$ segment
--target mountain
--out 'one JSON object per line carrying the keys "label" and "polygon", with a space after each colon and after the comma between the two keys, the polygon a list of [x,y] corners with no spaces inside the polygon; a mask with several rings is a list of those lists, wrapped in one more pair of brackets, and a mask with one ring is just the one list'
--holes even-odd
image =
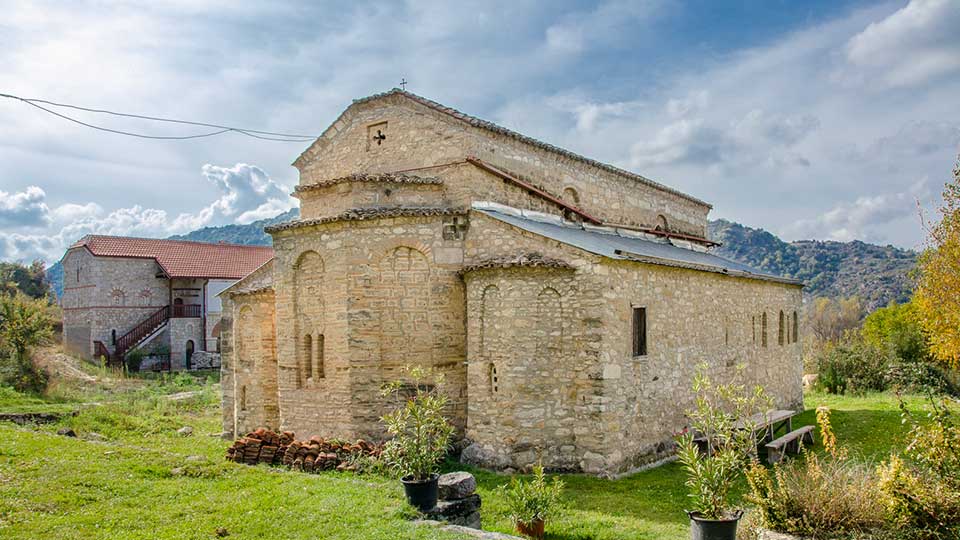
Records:
{"label": "mountain", "polygon": [[883,306],[893,300],[903,302],[909,300],[913,287],[911,273],[916,264],[918,253],[892,246],[882,246],[856,241],[847,242],[807,240],[788,243],[762,229],[755,229],[722,219],[709,222],[709,238],[724,244],[713,252],[763,271],[801,280],[806,284],[805,294],[815,297],[823,296],[840,297],[859,296],[868,312]]}
{"label": "mountain", "polygon": [[299,216],[299,208],[294,208],[275,217],[256,221],[246,225],[228,225],[216,227],[206,227],[181,235],[172,236],[168,239],[206,242],[221,242],[250,245],[272,245],[272,238],[262,230],[266,226],[295,219]]}
{"label": "mountain", "polygon": [[[709,237],[723,244],[714,251],[721,256],[738,261],[763,271],[801,280],[806,284],[805,292],[810,296],[859,296],[869,311],[895,300],[899,302],[908,300],[913,287],[909,274],[916,264],[917,252],[889,246],[880,246],[861,242],[809,241],[785,242],[776,236],[762,229],[755,229],[722,219],[709,222]],[[271,237],[262,231],[265,226],[297,218],[300,211],[295,208],[273,218],[261,220],[245,225],[231,225],[203,228],[186,234],[169,237],[174,239],[209,242],[223,242],[258,245],[271,245]],[[48,278],[59,295],[62,291],[62,269],[58,262],[48,270]]]}

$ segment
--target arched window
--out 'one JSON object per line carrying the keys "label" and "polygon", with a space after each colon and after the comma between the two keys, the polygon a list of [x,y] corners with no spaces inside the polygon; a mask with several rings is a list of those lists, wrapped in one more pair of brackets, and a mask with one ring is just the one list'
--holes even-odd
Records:
{"label": "arched window", "polygon": [[764,311],[761,316],[761,343],[762,347],[767,347],[767,315]]}
{"label": "arched window", "polygon": [[783,346],[785,343],[785,329],[786,331],[785,317],[782,309],[779,313],[778,326],[778,345]]}
{"label": "arched window", "polygon": [[242,386],[240,390],[240,394],[239,398],[240,404],[240,410],[244,412],[247,408],[247,390],[246,386]]}
{"label": "arched window", "polygon": [[111,343],[112,345],[116,345],[117,341],[117,334],[116,329],[112,329],[111,332]]}
{"label": "arched window", "polygon": [[[564,189],[562,197],[563,201],[575,207],[579,208],[580,200],[578,193],[574,188],[569,187]],[[579,222],[581,217],[577,213],[570,210],[564,210],[564,218],[570,221]]]}
{"label": "arched window", "polygon": [[666,232],[668,229],[668,225],[667,218],[661,214],[657,216],[657,222],[655,228],[657,230]]}
{"label": "arched window", "polygon": [[301,381],[311,380],[312,376],[313,354],[313,344],[312,335],[306,333],[303,338],[303,348],[301,352],[301,356],[302,360],[301,365]]}
{"label": "arched window", "polygon": [[798,323],[798,316],[795,310],[792,315],[792,325],[793,329],[792,334],[793,343],[797,343],[798,339],[799,332]]}
{"label": "arched window", "polygon": [[316,372],[315,376],[318,378],[325,378],[325,368],[324,363],[325,349],[324,345],[325,341],[323,333],[317,336],[316,349]]}

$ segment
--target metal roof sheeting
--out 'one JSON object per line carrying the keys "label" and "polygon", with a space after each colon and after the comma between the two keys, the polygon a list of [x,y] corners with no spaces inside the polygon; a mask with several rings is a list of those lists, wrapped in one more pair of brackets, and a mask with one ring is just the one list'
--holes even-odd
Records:
{"label": "metal roof sheeting", "polygon": [[697,251],[676,246],[665,240],[651,240],[643,238],[638,234],[620,229],[593,227],[586,229],[581,226],[567,222],[562,222],[555,216],[546,216],[542,219],[530,217],[532,213],[526,212],[526,217],[515,212],[504,212],[481,204],[474,206],[474,210],[523,230],[608,258],[677,267],[802,286],[800,281],[765,273],[743,264],[706,252]]}

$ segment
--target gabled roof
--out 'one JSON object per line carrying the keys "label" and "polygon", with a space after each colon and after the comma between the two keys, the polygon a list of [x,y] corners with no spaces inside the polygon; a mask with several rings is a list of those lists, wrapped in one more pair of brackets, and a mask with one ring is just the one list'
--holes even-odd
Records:
{"label": "gabled roof", "polygon": [[68,248],[86,248],[93,256],[153,259],[170,278],[197,278],[240,279],[259,267],[274,256],[272,247],[186,241],[98,235],[87,235]]}
{"label": "gabled roof", "polygon": [[[324,138],[347,114],[354,106],[391,97],[400,97],[408,99],[418,104],[461,121],[474,127],[502,135],[561,156],[581,162],[675,195],[681,197],[697,204],[712,208],[711,204],[647,178],[641,175],[581,155],[509,129],[489,121],[472,116],[424,97],[394,87],[389,91],[357,99],[331,124],[320,138]],[[295,167],[317,142],[313,142],[294,162]]]}
{"label": "gabled roof", "polygon": [[496,208],[488,203],[474,203],[473,209],[492,218],[518,228],[607,258],[691,269],[747,278],[802,286],[802,282],[762,272],[748,266],[707,252],[683,248],[664,240],[650,240],[630,231],[608,227],[583,227],[544,215],[542,219],[531,217],[532,213],[511,210],[505,212],[503,207]]}

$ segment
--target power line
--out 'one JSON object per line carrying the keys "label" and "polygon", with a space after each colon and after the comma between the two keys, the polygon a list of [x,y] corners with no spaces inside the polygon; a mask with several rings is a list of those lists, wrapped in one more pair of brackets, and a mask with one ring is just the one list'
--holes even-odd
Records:
{"label": "power line", "polygon": [[[48,113],[83,126],[102,131],[129,136],[148,139],[173,140],[184,140],[215,136],[229,132],[234,132],[258,139],[283,142],[312,142],[317,136],[270,132],[199,122],[124,113],[101,109],[96,109],[38,99],[25,98],[14,95],[0,93],[0,97],[18,100]],[[186,136],[158,136],[113,129],[88,123],[44,107],[37,103],[41,103],[52,106],[68,108],[95,113],[153,121],[216,128],[216,131]]]}

